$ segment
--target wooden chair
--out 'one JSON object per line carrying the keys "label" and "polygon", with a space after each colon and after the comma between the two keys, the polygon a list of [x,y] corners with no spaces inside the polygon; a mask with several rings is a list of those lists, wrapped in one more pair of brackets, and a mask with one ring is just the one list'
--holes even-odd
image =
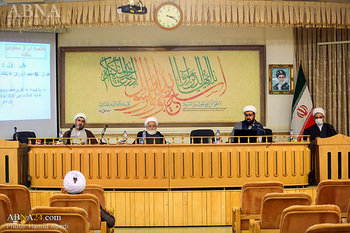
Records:
{"label": "wooden chair", "polygon": [[0,225],[11,222],[12,221],[7,221],[7,220],[12,212],[11,204],[10,200],[6,195],[2,194],[0,194]]}
{"label": "wooden chair", "polygon": [[349,201],[347,214],[346,221],[343,222],[350,223],[350,198]]}
{"label": "wooden chair", "polygon": [[30,212],[33,218],[33,219],[28,221],[28,223],[36,224],[55,223],[59,225],[63,226],[71,233],[89,233],[89,221],[87,212],[84,209],[76,207],[55,207],[39,206],[33,208]]}
{"label": "wooden chair", "polygon": [[0,184],[0,194],[5,194],[10,200],[13,213],[20,214],[29,214],[31,207],[30,196],[28,188],[22,185],[8,185]]}
{"label": "wooden chair", "polygon": [[249,219],[260,219],[261,199],[268,193],[283,193],[284,188],[283,183],[275,181],[268,182],[250,182],[246,183],[242,186],[241,197],[241,207],[233,207],[232,212],[233,210],[232,217],[232,228],[233,232],[241,232],[241,230],[249,231]]}
{"label": "wooden chair", "polygon": [[303,193],[268,193],[263,197],[262,201],[262,205],[260,215],[260,221],[256,221],[253,219],[250,220],[249,232],[253,232],[257,233],[264,232],[279,232],[280,218],[284,209],[291,206],[296,205],[311,205],[312,199],[309,194]]}
{"label": "wooden chair", "polygon": [[0,228],[0,233],[50,233],[68,233],[68,231],[63,227],[57,224],[48,223],[44,224],[21,224],[5,223],[7,224],[3,224]]}
{"label": "wooden chair", "polygon": [[100,231],[103,233],[108,231],[106,222],[101,222],[100,211],[100,204],[98,199],[95,195],[91,194],[78,194],[74,195],[66,194],[58,194],[60,195],[55,195],[50,198],[50,207],[79,207],[84,209],[88,214],[90,225],[90,231],[96,232]]}
{"label": "wooden chair", "polygon": [[[106,209],[105,202],[104,190],[102,186],[93,184],[87,184],[85,187],[85,188],[82,193],[83,194],[92,194],[96,196],[99,199],[101,207],[104,209]],[[68,194],[68,192],[64,189],[66,188],[62,188],[61,190],[63,194]]]}
{"label": "wooden chair", "polygon": [[304,233],[311,226],[316,224],[325,223],[340,223],[340,219],[341,213],[339,207],[335,205],[325,205],[303,206],[298,205],[296,206],[292,206],[285,209],[282,213],[280,223],[280,233]]}
{"label": "wooden chair", "polygon": [[344,219],[347,215],[348,209],[348,204],[350,196],[350,180],[325,180],[323,181],[322,181],[318,184],[316,198],[315,203],[316,205],[331,204],[337,205],[340,208],[342,216]]}
{"label": "wooden chair", "polygon": [[308,228],[305,233],[349,233],[350,231],[350,223],[343,223],[345,224],[339,223],[326,223],[322,224],[316,224]]}

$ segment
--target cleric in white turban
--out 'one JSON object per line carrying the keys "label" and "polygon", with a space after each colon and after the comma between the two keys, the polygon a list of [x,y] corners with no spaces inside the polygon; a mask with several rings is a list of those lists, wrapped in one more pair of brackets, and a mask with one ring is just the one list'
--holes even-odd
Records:
{"label": "cleric in white turban", "polygon": [[164,137],[158,130],[157,132],[158,122],[157,118],[153,117],[149,117],[144,121],[145,130],[141,131],[138,132],[137,137],[137,138],[134,142],[134,143],[141,144],[164,144],[165,140],[164,141]]}
{"label": "cleric in white turban", "polygon": [[315,108],[313,111],[313,115],[314,117],[317,113],[321,113],[323,116],[324,118],[325,116],[325,112],[323,108]]}
{"label": "cleric in white turban", "polygon": [[261,123],[257,122],[255,118],[257,111],[256,107],[252,105],[248,105],[244,107],[242,111],[245,117],[245,120],[237,123],[232,131],[230,135],[231,137],[231,142],[234,142],[235,130],[239,130],[243,129],[250,130],[257,130],[257,135],[263,135],[264,133],[264,129]]}
{"label": "cleric in white turban", "polygon": [[66,191],[70,194],[78,194],[82,192],[85,188],[86,184],[86,180],[84,176],[81,172],[74,170],[72,170],[67,173],[64,178],[63,185]]}
{"label": "cleric in white turban", "polygon": [[257,113],[257,109],[252,105],[248,105],[244,107],[242,111],[243,113],[244,115],[245,113],[246,112],[253,112],[255,115]]}
{"label": "cleric in white turban", "polygon": [[[148,117],[145,121],[144,126],[147,128],[149,122],[154,122],[157,128],[158,124],[158,120],[154,117]],[[155,129],[157,129],[156,127]]]}
{"label": "cleric in white turban", "polygon": [[[72,140],[72,144],[79,145],[79,144],[83,145],[88,144],[98,144],[97,140],[96,140],[94,135],[91,131],[84,128],[87,121],[87,116],[83,113],[77,113],[74,118],[74,120],[75,124],[72,126],[70,130],[65,132],[63,136],[65,138],[73,138]],[[70,144],[70,140],[65,139],[67,140],[64,140],[64,144]]]}
{"label": "cleric in white turban", "polygon": [[[74,170],[72,170],[67,173],[64,178],[63,185],[66,191],[70,194],[81,194],[85,188],[86,184],[86,180],[84,176],[81,172]],[[115,220],[114,216],[110,214],[100,206],[100,209],[101,221],[106,221],[109,228],[113,228],[115,224]]]}
{"label": "cleric in white turban", "polygon": [[337,134],[337,132],[333,126],[324,122],[325,118],[325,112],[323,108],[315,108],[313,111],[313,115],[315,122],[315,124],[314,124],[306,129],[305,128],[304,135],[310,135],[310,140],[314,140],[317,138],[325,138],[333,136]]}

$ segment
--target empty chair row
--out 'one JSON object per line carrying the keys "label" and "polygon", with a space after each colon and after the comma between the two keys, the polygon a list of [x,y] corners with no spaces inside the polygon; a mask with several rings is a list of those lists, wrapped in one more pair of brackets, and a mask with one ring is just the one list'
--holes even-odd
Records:
{"label": "empty chair row", "polygon": [[[232,220],[232,228],[233,232],[240,232],[243,230],[253,232],[263,231],[263,229],[274,229],[278,230],[280,227],[283,210],[294,205],[299,205],[310,206],[312,202],[311,198],[308,194],[302,193],[284,193],[284,188],[282,183],[278,182],[250,182],[243,185],[241,195],[241,207],[233,207]],[[350,211],[348,211],[348,206],[350,195],[350,181],[346,180],[335,181],[329,180],[327,181],[322,181],[318,187],[315,204],[318,205],[336,205],[342,217],[347,217]],[[322,208],[320,207],[305,207],[306,209],[311,208]],[[334,213],[334,209],[331,209],[330,212]],[[328,206],[328,208],[334,208],[334,206]]]}

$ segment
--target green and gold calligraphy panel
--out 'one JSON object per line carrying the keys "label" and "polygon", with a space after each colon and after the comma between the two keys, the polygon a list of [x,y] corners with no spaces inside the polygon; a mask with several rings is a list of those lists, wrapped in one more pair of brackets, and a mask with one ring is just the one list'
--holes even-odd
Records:
{"label": "green and gold calligraphy panel", "polygon": [[84,112],[88,117],[89,126],[98,126],[105,124],[131,126],[136,123],[140,123],[150,116],[155,116],[163,126],[193,125],[200,126],[216,125],[227,126],[243,119],[242,108],[250,103],[258,108],[257,120],[264,120],[265,50],[263,46],[238,47],[234,46],[219,47],[189,47],[163,48],[159,47],[115,48],[62,48],[61,73],[63,93],[61,97],[63,126],[70,126],[73,122],[74,115],[78,112]]}

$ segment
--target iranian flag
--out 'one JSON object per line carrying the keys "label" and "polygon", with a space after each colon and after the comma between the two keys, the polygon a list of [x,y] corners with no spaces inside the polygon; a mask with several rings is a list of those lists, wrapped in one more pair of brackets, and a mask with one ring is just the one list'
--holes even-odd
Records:
{"label": "iranian flag", "polygon": [[[312,114],[313,109],[313,105],[309,90],[306,83],[305,77],[303,72],[302,65],[300,64],[293,100],[292,108],[291,123],[291,132],[293,132],[293,135],[303,135],[305,129],[309,127],[314,124],[314,120]],[[299,141],[301,140],[301,136],[298,136],[297,140]]]}

